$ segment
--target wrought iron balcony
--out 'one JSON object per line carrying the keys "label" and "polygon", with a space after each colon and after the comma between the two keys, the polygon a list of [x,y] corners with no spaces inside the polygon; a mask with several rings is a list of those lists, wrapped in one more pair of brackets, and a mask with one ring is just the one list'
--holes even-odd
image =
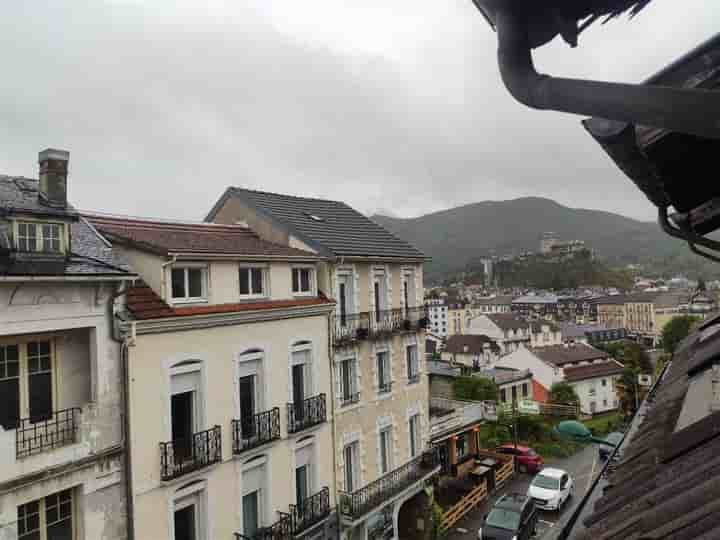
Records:
{"label": "wrought iron balcony", "polygon": [[417,306],[417,307],[404,308],[403,330],[408,331],[416,331],[427,328],[428,324],[427,306]]}
{"label": "wrought iron balcony", "polygon": [[306,399],[299,403],[287,403],[288,417],[288,433],[295,433],[322,423],[326,421],[326,395],[322,393],[319,395]]}
{"label": "wrought iron balcony", "polygon": [[369,316],[367,312],[362,313],[348,314],[341,314],[336,316],[335,323],[334,342],[335,346],[344,346],[357,341],[367,339],[369,332]]}
{"label": "wrought iron balcony", "polygon": [[222,457],[221,438],[221,426],[214,426],[213,428],[193,434],[192,437],[160,443],[161,463],[161,479],[165,481],[170,480],[220,461]]}
{"label": "wrought iron balcony", "polygon": [[325,487],[318,492],[304,500],[299,505],[289,505],[289,513],[279,512],[280,519],[270,526],[261,528],[254,534],[250,536],[235,532],[235,540],[287,540],[297,537],[309,529],[325,520],[330,514],[331,509],[330,502],[329,488]]}
{"label": "wrought iron balcony", "polygon": [[45,451],[76,442],[76,438],[79,424],[79,419],[81,412],[81,408],[70,408],[53,412],[41,418],[27,418],[19,420],[16,430],[16,458],[21,458],[37,454]]}
{"label": "wrought iron balcony", "polygon": [[273,409],[255,414],[241,419],[232,421],[233,443],[233,453],[238,454],[280,438],[280,409],[276,407]]}
{"label": "wrought iron balcony", "polygon": [[401,309],[390,309],[388,310],[376,310],[370,313],[370,325],[369,330],[371,339],[382,339],[405,328],[405,320]]}
{"label": "wrought iron balcony", "polygon": [[362,488],[351,493],[343,492],[338,492],[340,513],[345,517],[353,521],[368,513],[383,504],[387,503],[390,498],[406,489],[416,482],[437,471],[440,465],[437,450],[429,450]]}

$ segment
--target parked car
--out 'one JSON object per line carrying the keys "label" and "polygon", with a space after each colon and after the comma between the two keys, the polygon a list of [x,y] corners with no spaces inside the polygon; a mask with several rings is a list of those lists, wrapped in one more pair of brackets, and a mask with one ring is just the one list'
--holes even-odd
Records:
{"label": "parked car", "polygon": [[623,437],[623,434],[619,432],[611,432],[606,436],[604,440],[612,446],[602,444],[598,445],[598,449],[599,457],[602,461],[606,460],[613,451],[616,446],[620,443]]}
{"label": "parked car", "polygon": [[554,468],[544,468],[533,479],[528,489],[527,495],[533,499],[537,508],[545,510],[555,510],[560,511],[569,498],[573,495],[574,483],[570,475],[565,470]]}
{"label": "parked car", "polygon": [[544,459],[531,448],[524,446],[518,445],[516,449],[513,443],[508,443],[496,448],[495,452],[512,455],[516,456],[518,463],[518,469],[522,472],[537,472],[541,470],[544,464]]}
{"label": "parked car", "polygon": [[490,512],[485,516],[483,525],[478,531],[478,540],[527,540],[535,536],[538,518],[538,512],[532,499],[522,494],[508,494],[501,497],[495,504]]}

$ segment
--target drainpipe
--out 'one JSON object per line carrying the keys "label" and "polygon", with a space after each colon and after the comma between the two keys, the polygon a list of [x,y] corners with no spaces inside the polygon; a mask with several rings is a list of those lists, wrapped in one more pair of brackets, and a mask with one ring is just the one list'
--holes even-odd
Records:
{"label": "drainpipe", "polygon": [[120,344],[121,380],[121,395],[123,410],[123,452],[125,479],[126,513],[127,540],[134,540],[134,506],[132,482],[132,463],[130,449],[130,438],[128,372],[128,338],[119,335],[115,322],[115,316],[113,308],[115,299],[126,294],[129,287],[126,285],[112,295],[108,302],[108,308],[112,325],[111,332],[112,339]]}
{"label": "drainpipe", "polygon": [[[335,450],[337,430],[337,423],[335,414],[336,384],[334,377],[334,356],[333,341],[334,329],[332,313],[328,313],[327,317],[328,333],[328,355],[330,379],[331,386],[329,395],[330,399],[330,409],[332,417],[331,429],[332,433],[333,460],[332,461],[333,470],[332,481],[334,482],[333,489],[335,495],[337,518],[337,539],[339,540],[341,536],[341,523],[337,487],[337,453]],[[328,277],[330,277],[330,272],[328,268]]]}
{"label": "drainpipe", "polygon": [[[498,36],[498,61],[503,82],[515,99],[529,107],[590,116],[671,130],[711,138],[720,138],[720,92],[704,89],[615,83],[555,77],[538,73],[534,67],[529,36],[530,21],[514,10],[495,6],[495,24]],[[490,0],[474,0],[478,6],[495,3]]]}

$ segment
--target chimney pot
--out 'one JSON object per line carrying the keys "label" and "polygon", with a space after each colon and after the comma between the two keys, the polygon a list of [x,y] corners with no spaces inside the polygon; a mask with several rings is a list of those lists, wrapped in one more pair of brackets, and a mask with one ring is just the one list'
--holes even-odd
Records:
{"label": "chimney pot", "polygon": [[39,198],[41,203],[51,207],[64,208],[67,206],[67,181],[69,157],[68,151],[49,148],[40,152],[38,158],[40,168],[39,177]]}

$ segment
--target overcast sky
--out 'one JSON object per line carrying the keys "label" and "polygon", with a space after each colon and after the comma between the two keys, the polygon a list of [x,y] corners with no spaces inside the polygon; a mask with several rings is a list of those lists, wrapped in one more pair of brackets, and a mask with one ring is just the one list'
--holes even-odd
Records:
{"label": "overcast sky", "polygon": [[[0,26],[0,169],[2,173],[37,177],[37,151],[50,146],[71,151],[70,197],[79,208],[146,216],[201,219],[227,185],[344,200],[362,211],[413,216],[471,202],[534,195],[548,197],[571,206],[611,210],[641,219],[653,219],[651,204],[616,168],[582,129],[578,117],[529,110],[513,101],[499,81],[494,35],[470,0],[192,0],[135,0],[56,2],[4,2]],[[720,9],[718,1],[656,0],[631,23],[624,19],[587,31],[574,51],[558,40],[535,54],[538,68],[546,73],[635,82],[643,79],[716,32]]]}

